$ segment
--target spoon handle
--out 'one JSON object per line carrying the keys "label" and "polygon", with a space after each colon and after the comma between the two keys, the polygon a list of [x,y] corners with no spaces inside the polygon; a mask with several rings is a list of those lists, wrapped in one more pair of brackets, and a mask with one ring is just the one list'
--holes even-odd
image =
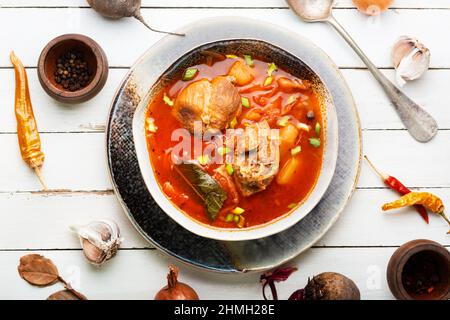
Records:
{"label": "spoon handle", "polygon": [[381,85],[393,104],[403,123],[408,131],[414,138],[420,142],[428,142],[435,136],[438,130],[437,124],[434,118],[393,84],[389,79],[384,76],[365,54],[343,27],[338,22],[332,15],[327,20],[341,35],[354,50],[358,55]]}

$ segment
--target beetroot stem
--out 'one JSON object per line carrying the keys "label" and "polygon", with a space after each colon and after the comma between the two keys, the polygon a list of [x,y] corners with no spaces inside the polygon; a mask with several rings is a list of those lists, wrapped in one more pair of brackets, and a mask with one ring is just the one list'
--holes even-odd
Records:
{"label": "beetroot stem", "polygon": [[275,285],[273,281],[272,281],[268,283],[270,284],[269,285],[272,293],[273,300],[278,300],[277,290],[276,289]]}
{"label": "beetroot stem", "polygon": [[144,19],[140,13],[135,13],[134,17],[142,23],[149,29],[154,32],[166,34],[181,36],[185,36],[185,34],[173,32],[160,30],[152,28]]}
{"label": "beetroot stem", "polygon": [[274,281],[270,280],[267,280],[264,284],[262,288],[262,292],[263,294],[264,300],[269,300],[266,295],[265,290],[268,284],[271,290],[273,300],[278,300],[278,298],[277,291],[275,286]]}

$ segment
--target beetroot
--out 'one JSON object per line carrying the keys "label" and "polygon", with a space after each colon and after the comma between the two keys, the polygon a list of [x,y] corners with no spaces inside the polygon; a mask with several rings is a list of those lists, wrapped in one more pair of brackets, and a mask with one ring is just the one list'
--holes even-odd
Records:
{"label": "beetroot", "polygon": [[[288,300],[360,300],[360,292],[357,286],[352,280],[341,274],[333,272],[325,272],[313,277],[312,279],[308,279],[308,282],[305,288],[299,289],[292,293]],[[263,296],[265,300],[268,300],[265,293],[266,286],[269,286],[271,290],[273,300],[278,300],[278,294],[275,285],[276,282],[285,281],[298,268],[290,267],[282,268],[263,274],[260,279],[263,285]]]}
{"label": "beetroot", "polygon": [[332,272],[326,272],[318,275],[309,280],[304,290],[304,300],[360,300],[360,291],[354,282],[350,279],[341,274]]}
{"label": "beetroot", "polygon": [[141,0],[107,0],[109,1],[101,0],[87,0],[88,4],[97,12],[103,16],[108,18],[115,19],[119,19],[125,17],[134,17],[142,23],[149,29],[155,32],[175,35],[184,36],[184,34],[177,33],[164,31],[155,29],[148,25],[144,19],[141,14]]}

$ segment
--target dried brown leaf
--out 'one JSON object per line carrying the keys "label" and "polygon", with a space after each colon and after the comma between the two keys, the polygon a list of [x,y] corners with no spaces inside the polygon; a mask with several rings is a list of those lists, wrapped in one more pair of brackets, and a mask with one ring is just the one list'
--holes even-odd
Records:
{"label": "dried brown leaf", "polygon": [[66,290],[61,290],[57,292],[54,293],[47,298],[47,300],[87,300],[87,298],[85,296],[78,292],[72,289],[72,291],[70,290],[64,289]]}
{"label": "dried brown leaf", "polygon": [[59,274],[57,268],[51,260],[37,254],[31,254],[24,256],[20,259],[20,263],[18,267],[18,271],[21,277],[29,283],[33,285],[40,286],[48,286],[53,284],[59,281]]}

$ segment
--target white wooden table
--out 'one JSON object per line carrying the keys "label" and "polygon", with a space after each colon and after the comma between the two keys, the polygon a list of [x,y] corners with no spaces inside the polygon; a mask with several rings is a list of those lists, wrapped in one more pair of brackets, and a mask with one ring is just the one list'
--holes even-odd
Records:
{"label": "white wooden table", "polygon": [[[135,60],[163,35],[150,32],[135,20],[110,21],[102,18],[89,8],[84,0],[0,0],[0,299],[44,299],[51,293],[60,289],[59,285],[43,289],[30,286],[18,276],[16,267],[21,256],[31,252],[38,252],[54,260],[64,277],[91,299],[151,299],[164,282],[168,263],[179,263],[150,247],[134,229],[123,212],[112,191],[106,164],[104,128],[111,99],[121,79]],[[376,20],[369,20],[353,8],[350,0],[341,0],[334,15],[349,31],[372,60],[392,80],[394,75],[390,60],[390,49],[397,37],[406,34],[418,37],[430,48],[432,55],[431,69],[421,80],[407,85],[404,90],[437,118],[440,130],[436,138],[428,144],[417,143],[408,134],[382,91],[358,58],[345,43],[330,27],[320,24],[305,24],[299,21],[282,0],[143,0],[143,16],[157,28],[171,30],[205,17],[228,16],[260,19],[293,30],[310,39],[325,50],[339,66],[353,92],[362,120],[364,150],[379,167],[403,180],[408,186],[434,192],[450,204],[450,46],[444,37],[450,28],[450,0],[395,0],[395,6]],[[330,232],[311,249],[290,263],[300,268],[287,282],[279,284],[280,298],[287,298],[291,292],[305,284],[307,277],[325,271],[341,272],[356,281],[364,299],[392,299],[385,278],[386,266],[393,251],[406,241],[418,238],[432,239],[450,247],[450,238],[444,221],[432,215],[428,227],[412,209],[389,214],[381,213],[380,204],[398,197],[387,189],[364,163],[358,187],[348,207]],[[85,34],[99,42],[106,52],[110,63],[109,79],[101,93],[89,102],[76,106],[61,105],[48,97],[38,83],[36,65],[40,51],[48,41],[60,34],[73,32]],[[33,172],[25,166],[19,155],[13,109],[14,89],[14,74],[7,55],[13,49],[27,66],[32,100],[47,157],[43,172],[48,184],[55,191],[43,193]],[[77,238],[68,230],[69,225],[86,223],[92,220],[105,217],[112,218],[120,224],[125,240],[118,255],[100,270],[85,263]],[[200,271],[187,266],[181,266],[181,279],[194,287],[203,299],[261,299],[259,274],[229,276]]]}

